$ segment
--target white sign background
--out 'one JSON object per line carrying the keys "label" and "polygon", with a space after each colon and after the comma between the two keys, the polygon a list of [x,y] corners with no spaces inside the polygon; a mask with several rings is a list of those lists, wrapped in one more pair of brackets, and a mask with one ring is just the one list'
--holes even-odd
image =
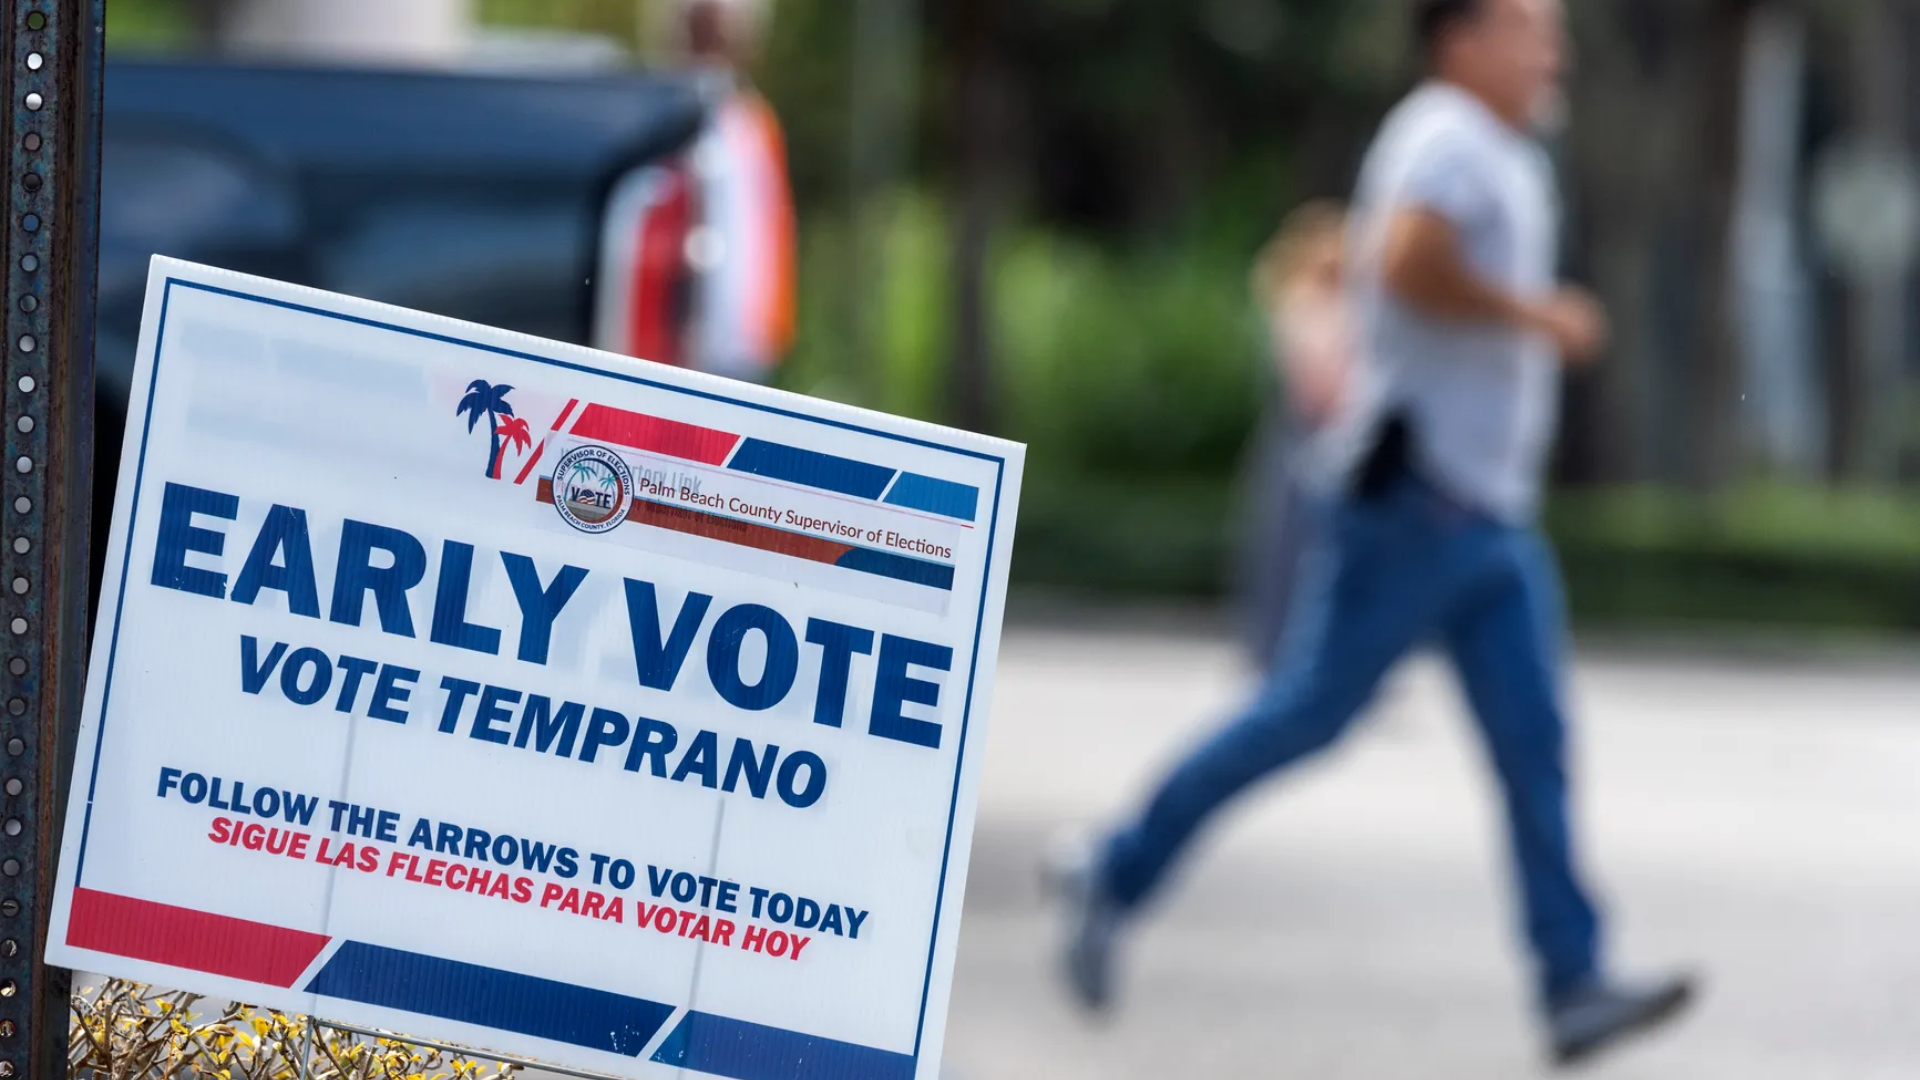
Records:
{"label": "white sign background", "polygon": [[[938,1072],[1023,459],[1019,445],[483,327],[160,258],[152,266],[49,939],[47,962],[634,1077],[923,1077]],[[597,536],[563,521],[542,482],[562,453],[585,442],[612,445],[635,477],[631,521]],[[359,617],[335,590],[349,520],[415,537],[426,562],[398,605],[358,581]],[[586,572],[553,621],[545,660],[523,659],[529,619],[503,552],[529,559],[544,590],[570,565]],[[673,629],[697,594],[712,597],[668,690],[640,683],[640,637],[672,654]],[[843,646],[844,710],[828,719],[820,687],[836,656],[808,630],[816,622],[870,632],[866,650]],[[553,739],[525,714],[535,695],[583,710],[575,737]],[[753,686],[781,683],[780,622],[798,639],[791,687],[768,707],[740,707]],[[303,602],[288,510],[301,511],[315,590]],[[457,412],[476,382],[501,391],[514,416]],[[267,587],[237,595],[258,536],[277,523],[254,576]],[[652,586],[657,626],[636,613],[632,581]],[[494,458],[489,422],[527,425]],[[673,728],[676,750],[635,755],[643,727],[656,742]],[[377,577],[401,557],[375,549],[360,576]]]}

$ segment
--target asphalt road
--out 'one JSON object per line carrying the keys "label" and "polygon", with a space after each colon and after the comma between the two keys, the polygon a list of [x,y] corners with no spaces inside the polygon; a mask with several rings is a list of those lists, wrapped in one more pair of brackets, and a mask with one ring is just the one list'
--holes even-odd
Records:
{"label": "asphalt road", "polygon": [[[1204,730],[1247,686],[1225,644],[1175,627],[1158,629],[1012,629],[1003,647],[946,1057],[959,1080],[1172,1077],[1500,1079],[1544,1075],[1506,883],[1499,817],[1473,731],[1444,668],[1418,661],[1399,673],[1367,720],[1339,750],[1249,798],[1222,821],[1132,942],[1119,1014],[1103,1025],[1083,1022],[1059,994],[1052,967],[1056,928],[1036,889],[1034,868],[1050,834],[1107,817],[1136,798],[1161,762]],[[1631,971],[1694,967],[1707,981],[1704,1001],[1682,1024],[1582,1070],[1596,1079],[1791,1080],[1920,1076],[1920,658],[1770,656],[1709,659],[1687,649],[1585,654],[1575,675],[1578,799],[1586,857],[1607,900],[1615,966]]]}

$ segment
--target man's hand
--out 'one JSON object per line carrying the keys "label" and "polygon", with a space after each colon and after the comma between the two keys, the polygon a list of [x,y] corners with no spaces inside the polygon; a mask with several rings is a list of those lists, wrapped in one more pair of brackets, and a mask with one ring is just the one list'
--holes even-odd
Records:
{"label": "man's hand", "polygon": [[1610,333],[1604,308],[1591,293],[1577,287],[1562,287],[1527,309],[1524,321],[1528,328],[1549,338],[1567,364],[1580,365],[1592,361],[1605,348]]}
{"label": "man's hand", "polygon": [[1477,277],[1462,257],[1453,226],[1441,215],[1419,207],[1398,211],[1390,222],[1382,260],[1382,274],[1387,287],[1406,304],[1433,318],[1497,323],[1541,334],[1549,338],[1566,363],[1576,365],[1593,360],[1606,345],[1608,330],[1604,309],[1590,293],[1574,287],[1561,287],[1538,301],[1527,301]]}

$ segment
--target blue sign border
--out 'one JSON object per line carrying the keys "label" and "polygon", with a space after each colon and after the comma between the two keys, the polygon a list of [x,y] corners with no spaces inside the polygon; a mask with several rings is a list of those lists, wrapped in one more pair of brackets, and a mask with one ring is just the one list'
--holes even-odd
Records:
{"label": "blue sign border", "polygon": [[[951,794],[941,867],[912,1054],[917,1069],[950,865],[961,770],[964,764],[993,555],[1005,475],[1004,457],[803,413],[707,391],[462,338],[170,276],[164,282],[136,469],[127,530],[131,533],[137,518],[157,380],[172,290],[175,286],[478,350],[484,352],[759,411],[996,463],[997,468],[987,547]],[[96,788],[132,549],[131,536],[127,536],[103,688],[80,845],[75,864],[75,888],[81,880]]]}

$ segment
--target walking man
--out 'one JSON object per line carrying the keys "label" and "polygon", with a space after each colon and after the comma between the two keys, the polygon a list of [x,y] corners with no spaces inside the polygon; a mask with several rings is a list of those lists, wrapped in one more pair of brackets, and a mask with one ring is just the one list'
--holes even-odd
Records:
{"label": "walking man", "polygon": [[1323,451],[1338,487],[1335,510],[1269,680],[1248,707],[1166,776],[1143,810],[1063,876],[1072,905],[1065,961],[1070,987],[1085,1004],[1098,1008],[1110,999],[1115,940],[1205,821],[1249,785],[1333,743],[1366,704],[1389,667],[1415,646],[1432,640],[1444,649],[1459,674],[1501,783],[1542,1014],[1554,1059],[1565,1064],[1675,1014],[1690,996],[1685,978],[1628,986],[1601,966],[1599,918],[1573,854],[1565,767],[1561,596],[1552,556],[1534,524],[1557,408],[1559,365],[1590,360],[1604,345],[1604,315],[1592,297],[1554,282],[1557,208],[1549,164],[1530,133],[1555,102],[1565,34],[1560,0],[1413,0],[1415,28],[1431,76],[1387,117],[1362,168],[1350,237],[1359,362]]}

